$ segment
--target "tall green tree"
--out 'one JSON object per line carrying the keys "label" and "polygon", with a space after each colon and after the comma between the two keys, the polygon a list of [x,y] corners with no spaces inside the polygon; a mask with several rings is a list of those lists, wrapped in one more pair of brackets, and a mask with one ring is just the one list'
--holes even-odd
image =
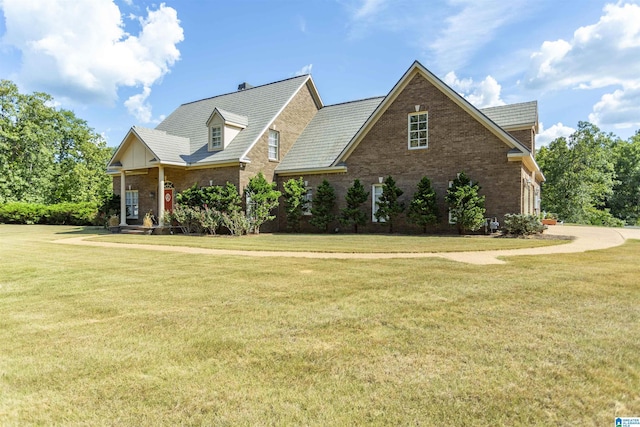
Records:
{"label": "tall green tree", "polygon": [[542,147],[538,152],[536,158],[546,178],[542,188],[542,208],[547,211],[554,212],[562,219],[569,222],[584,223],[590,223],[596,209],[604,212],[607,197],[612,196],[615,174],[611,147],[616,139],[612,134],[606,134],[593,124],[586,122],[579,122],[577,130],[567,139],[561,137],[551,142],[548,147]]}
{"label": "tall green tree", "polygon": [[367,220],[367,215],[362,211],[361,206],[367,199],[370,193],[365,191],[364,187],[358,179],[355,179],[353,184],[347,191],[345,198],[347,206],[341,210],[339,219],[342,224],[346,226],[349,225],[353,226],[354,233],[358,233],[358,225],[365,225]]}
{"label": "tall green tree", "polygon": [[640,225],[640,130],[627,141],[617,140],[612,146],[614,162],[614,168],[616,175],[616,181],[614,184],[612,193],[607,201],[611,214],[631,225]]}
{"label": "tall green tree", "polygon": [[300,232],[300,222],[307,208],[306,191],[306,187],[303,178],[301,177],[298,179],[291,178],[283,183],[283,193],[287,223],[287,227],[295,232]]}
{"label": "tall green tree", "polygon": [[268,183],[262,172],[260,172],[250,179],[245,191],[247,203],[247,216],[251,223],[251,228],[255,234],[259,234],[260,228],[265,222],[273,220],[276,216],[271,213],[273,209],[278,206],[278,200],[281,194],[276,188],[276,183]]}
{"label": "tall green tree", "polygon": [[334,189],[328,181],[325,178],[322,183],[317,188],[313,197],[311,210],[312,216],[309,222],[314,226],[327,233],[330,224],[335,220],[336,216],[334,213],[336,197]]}
{"label": "tall green tree", "polygon": [[452,185],[448,190],[445,199],[448,205],[452,220],[456,223],[459,234],[464,234],[469,231],[475,231],[481,228],[485,221],[485,196],[480,196],[479,192],[481,188],[478,183],[472,182],[470,178],[466,176],[464,172],[460,172]]}
{"label": "tall green tree", "polygon": [[377,203],[377,209],[374,215],[379,221],[383,221],[387,223],[389,227],[389,232],[393,233],[393,225],[397,217],[404,211],[405,207],[404,203],[399,201],[404,191],[397,187],[395,180],[390,176],[389,176],[383,181],[382,192]]}
{"label": "tall green tree", "polygon": [[428,226],[431,225],[437,224],[440,218],[440,213],[437,204],[437,196],[435,191],[432,187],[431,182],[428,177],[424,176],[417,185],[417,190],[414,194],[410,203],[407,214],[410,221],[422,227],[425,234]]}
{"label": "tall green tree", "polygon": [[87,126],[86,122],[67,110],[58,110],[52,106],[54,98],[44,93],[22,94],[13,82],[6,80],[0,80],[0,203],[15,201],[44,203],[49,204],[61,202],[96,202],[105,198],[111,191],[111,179],[106,173],[106,165],[113,152],[106,144],[103,138]]}

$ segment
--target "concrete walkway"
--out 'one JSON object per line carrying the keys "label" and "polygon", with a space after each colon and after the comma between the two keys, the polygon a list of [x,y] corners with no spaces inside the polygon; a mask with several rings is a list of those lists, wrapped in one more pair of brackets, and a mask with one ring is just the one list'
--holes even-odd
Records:
{"label": "concrete walkway", "polygon": [[505,261],[498,258],[522,255],[539,255],[573,253],[604,249],[620,245],[627,239],[640,239],[640,229],[631,229],[573,226],[552,226],[544,233],[552,235],[571,236],[575,238],[569,243],[553,246],[519,249],[466,252],[431,253],[332,253],[310,252],[253,251],[211,249],[176,246],[116,243],[87,240],[98,235],[88,235],[58,240],[53,243],[113,248],[128,248],[155,251],[210,255],[223,255],[261,257],[279,257],[333,259],[383,259],[406,258],[432,258],[437,257],[465,263],[482,265],[495,264],[504,264]]}

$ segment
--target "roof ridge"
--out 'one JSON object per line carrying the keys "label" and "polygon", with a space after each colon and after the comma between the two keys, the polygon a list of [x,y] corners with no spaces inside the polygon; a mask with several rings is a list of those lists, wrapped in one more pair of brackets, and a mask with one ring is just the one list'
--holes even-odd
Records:
{"label": "roof ridge", "polygon": [[527,104],[537,103],[537,100],[531,100],[533,101],[516,102],[518,103],[507,104],[495,106],[480,108],[479,109],[480,111],[497,108],[501,108],[510,107]]}
{"label": "roof ridge", "polygon": [[323,108],[338,106],[353,103],[360,102],[377,99],[383,99],[386,97],[384,96],[373,96],[375,97],[371,97],[360,99],[342,102],[328,105],[325,105]]}
{"label": "roof ridge", "polygon": [[285,82],[303,77],[307,78],[311,74],[302,74],[304,75],[296,76],[268,83],[256,86],[242,90],[238,90],[221,94],[184,103],[179,106],[187,105],[216,98],[233,94],[247,92],[255,89],[262,88],[267,86]]}

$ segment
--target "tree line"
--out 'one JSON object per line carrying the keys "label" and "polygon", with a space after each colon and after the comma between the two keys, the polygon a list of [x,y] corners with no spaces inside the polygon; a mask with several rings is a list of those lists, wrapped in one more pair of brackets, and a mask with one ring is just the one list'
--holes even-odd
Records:
{"label": "tree line", "polygon": [[114,151],[106,145],[105,140],[71,111],[56,108],[52,97],[45,93],[22,94],[14,83],[8,80],[0,80],[0,204],[23,202],[47,205],[84,202],[100,204],[112,193],[112,179],[106,173],[106,165]]}
{"label": "tree line", "polygon": [[588,122],[579,122],[577,130],[567,138],[563,137],[557,138],[545,147],[541,147],[537,154],[536,159],[547,180],[542,184],[542,195],[541,206],[543,210],[567,222],[598,225],[618,226],[625,225],[640,225],[640,130],[626,141],[610,133],[603,132],[596,126]]}

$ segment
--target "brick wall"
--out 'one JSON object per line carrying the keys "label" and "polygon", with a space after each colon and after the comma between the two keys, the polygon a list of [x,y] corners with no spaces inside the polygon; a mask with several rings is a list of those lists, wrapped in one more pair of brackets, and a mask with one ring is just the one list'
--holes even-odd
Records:
{"label": "brick wall", "polygon": [[[274,121],[276,131],[280,132],[280,141],[279,154],[282,159],[317,112],[318,108],[307,85],[297,93],[288,105]],[[280,162],[268,160],[268,142],[269,132],[267,131],[254,146],[248,155],[251,162],[240,175],[240,192],[248,183],[249,179],[261,172],[270,183],[275,181],[275,169]],[[261,228],[262,232],[278,231],[278,224],[276,220],[264,224]]]}
{"label": "brick wall", "polygon": [[[408,204],[420,179],[424,176],[429,177],[437,193],[443,223],[431,231],[454,231],[449,225],[444,199],[449,181],[455,178],[457,173],[463,171],[474,181],[478,181],[486,198],[486,216],[502,218],[504,214],[521,212],[521,162],[508,162],[507,155],[510,148],[425,79],[417,75],[409,83],[360,143],[346,161],[348,170],[347,174],[319,175],[309,175],[304,177],[314,188],[326,177],[336,190],[338,209],[344,207],[344,196],[356,177],[361,180],[367,191],[371,191],[371,186],[379,183],[379,178],[391,175],[404,193],[401,200]],[[407,116],[415,111],[415,105],[421,105],[428,113],[429,148],[409,151],[407,137]],[[363,208],[369,218],[369,224],[361,229],[366,232],[387,232],[388,225],[371,222],[371,195]],[[419,228],[401,218],[394,226],[394,230],[400,232],[420,232]],[[284,220],[280,214],[279,226],[284,230]]]}
{"label": "brick wall", "polygon": [[524,129],[520,130],[509,131],[509,133],[531,151],[535,157],[535,133],[533,129]]}

